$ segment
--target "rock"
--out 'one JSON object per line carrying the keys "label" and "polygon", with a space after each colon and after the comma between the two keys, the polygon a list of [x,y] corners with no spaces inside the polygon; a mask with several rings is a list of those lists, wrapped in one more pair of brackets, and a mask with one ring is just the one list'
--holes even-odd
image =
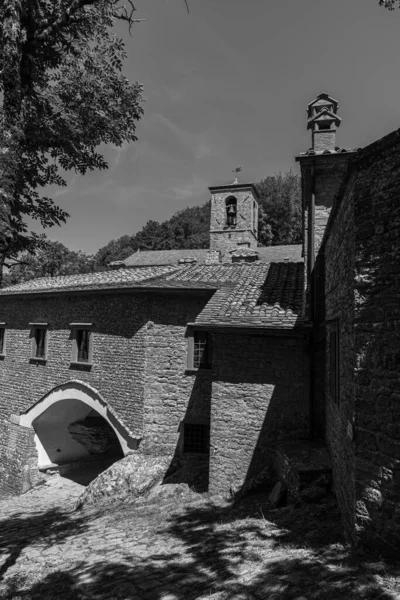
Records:
{"label": "rock", "polygon": [[269,501],[272,507],[277,507],[278,505],[282,500],[286,492],[286,488],[285,487],[281,482],[277,482],[274,487],[269,497]]}
{"label": "rock", "polygon": [[109,505],[126,502],[131,502],[140,497],[147,496],[154,487],[162,482],[172,460],[172,456],[150,456],[132,453],[113,464],[90,483],[78,500],[76,505],[76,509],[91,505]]}
{"label": "rock", "polygon": [[102,454],[111,450],[115,445],[118,449],[118,441],[114,432],[110,425],[102,418],[87,417],[84,421],[79,421],[69,424],[67,428],[70,435],[73,439],[84,447],[90,455]]}

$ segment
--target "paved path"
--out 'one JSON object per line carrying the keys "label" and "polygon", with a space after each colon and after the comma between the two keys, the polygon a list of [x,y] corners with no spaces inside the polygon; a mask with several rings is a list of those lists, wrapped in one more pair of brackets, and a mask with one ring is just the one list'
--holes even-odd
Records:
{"label": "paved path", "polygon": [[[304,543],[304,531],[300,542],[289,525],[299,519],[297,513],[282,512],[287,527],[277,525],[263,517],[262,498],[246,506],[244,515],[240,507],[234,510],[204,497],[192,502],[187,507],[172,505],[110,508],[106,510],[74,511],[73,507],[83,487],[66,479],[56,477],[46,484],[18,498],[0,500],[0,600],[193,600],[328,600],[369,598],[394,599],[397,595],[386,590],[383,579],[385,566],[378,566],[355,576],[354,565],[347,564],[346,551],[339,543],[332,543],[332,532],[319,531],[319,525],[307,533],[309,543]],[[319,535],[331,537],[322,544],[315,537]],[[327,507],[321,507],[322,520],[326,517]]]}

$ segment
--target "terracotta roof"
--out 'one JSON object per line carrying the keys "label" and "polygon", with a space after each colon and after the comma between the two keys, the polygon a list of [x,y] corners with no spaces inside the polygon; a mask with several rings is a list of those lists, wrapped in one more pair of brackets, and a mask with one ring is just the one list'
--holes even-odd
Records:
{"label": "terracotta roof", "polygon": [[[116,261],[110,264],[116,266],[122,264],[126,267],[161,265],[178,265],[183,259],[196,258],[198,264],[205,264],[209,249],[186,249],[184,250],[141,251],[135,253],[123,261]],[[284,246],[278,246],[258,247],[257,250],[261,262],[282,261],[286,259],[293,261],[297,261],[301,260],[302,245],[286,245]]]}
{"label": "terracotta roof", "polygon": [[94,273],[42,278],[34,279],[12,286],[7,287],[0,290],[0,296],[8,295],[43,292],[74,291],[92,289],[132,287],[132,284],[136,284],[159,275],[167,273],[178,267],[166,266],[156,266],[154,267],[146,267],[134,269],[121,269],[114,271],[106,271]]}

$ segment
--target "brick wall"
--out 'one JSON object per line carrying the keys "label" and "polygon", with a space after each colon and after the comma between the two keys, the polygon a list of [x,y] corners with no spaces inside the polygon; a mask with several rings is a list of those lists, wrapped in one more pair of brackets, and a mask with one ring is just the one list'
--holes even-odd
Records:
{"label": "brick wall", "polygon": [[251,477],[272,460],[272,453],[279,439],[306,439],[309,434],[308,366],[304,339],[291,337],[270,337],[243,335],[213,334],[213,371],[211,415],[210,491],[216,493],[238,490]]}
{"label": "brick wall", "polygon": [[[210,395],[207,376],[185,375],[185,363],[187,354],[186,323],[192,322],[207,302],[206,298],[128,294],[86,295],[69,295],[51,297],[23,298],[0,298],[0,321],[7,322],[7,335],[6,356],[0,361],[0,464],[7,473],[5,487],[19,491],[21,478],[12,453],[7,449],[10,438],[10,415],[26,411],[53,388],[71,380],[79,380],[91,385],[114,410],[123,423],[139,437],[143,436],[142,451],[170,451],[176,446],[179,436],[179,421],[190,411],[208,413],[205,404]],[[71,366],[71,344],[69,322],[93,323],[93,364],[90,370]],[[29,322],[48,322],[48,358],[45,365],[31,360],[31,344]],[[30,430],[20,427],[18,435],[25,435]]]}

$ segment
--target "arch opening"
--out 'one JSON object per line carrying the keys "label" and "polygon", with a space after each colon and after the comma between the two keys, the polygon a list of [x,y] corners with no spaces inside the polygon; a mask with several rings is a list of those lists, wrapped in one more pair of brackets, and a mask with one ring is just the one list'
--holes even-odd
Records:
{"label": "arch opening", "polygon": [[20,417],[20,425],[33,428],[35,433],[34,439],[38,457],[38,467],[40,471],[57,470],[62,475],[86,485],[101,472],[120,459],[129,451],[137,447],[138,442],[118,419],[107,404],[93,388],[79,382],[70,382],[54,389]]}

